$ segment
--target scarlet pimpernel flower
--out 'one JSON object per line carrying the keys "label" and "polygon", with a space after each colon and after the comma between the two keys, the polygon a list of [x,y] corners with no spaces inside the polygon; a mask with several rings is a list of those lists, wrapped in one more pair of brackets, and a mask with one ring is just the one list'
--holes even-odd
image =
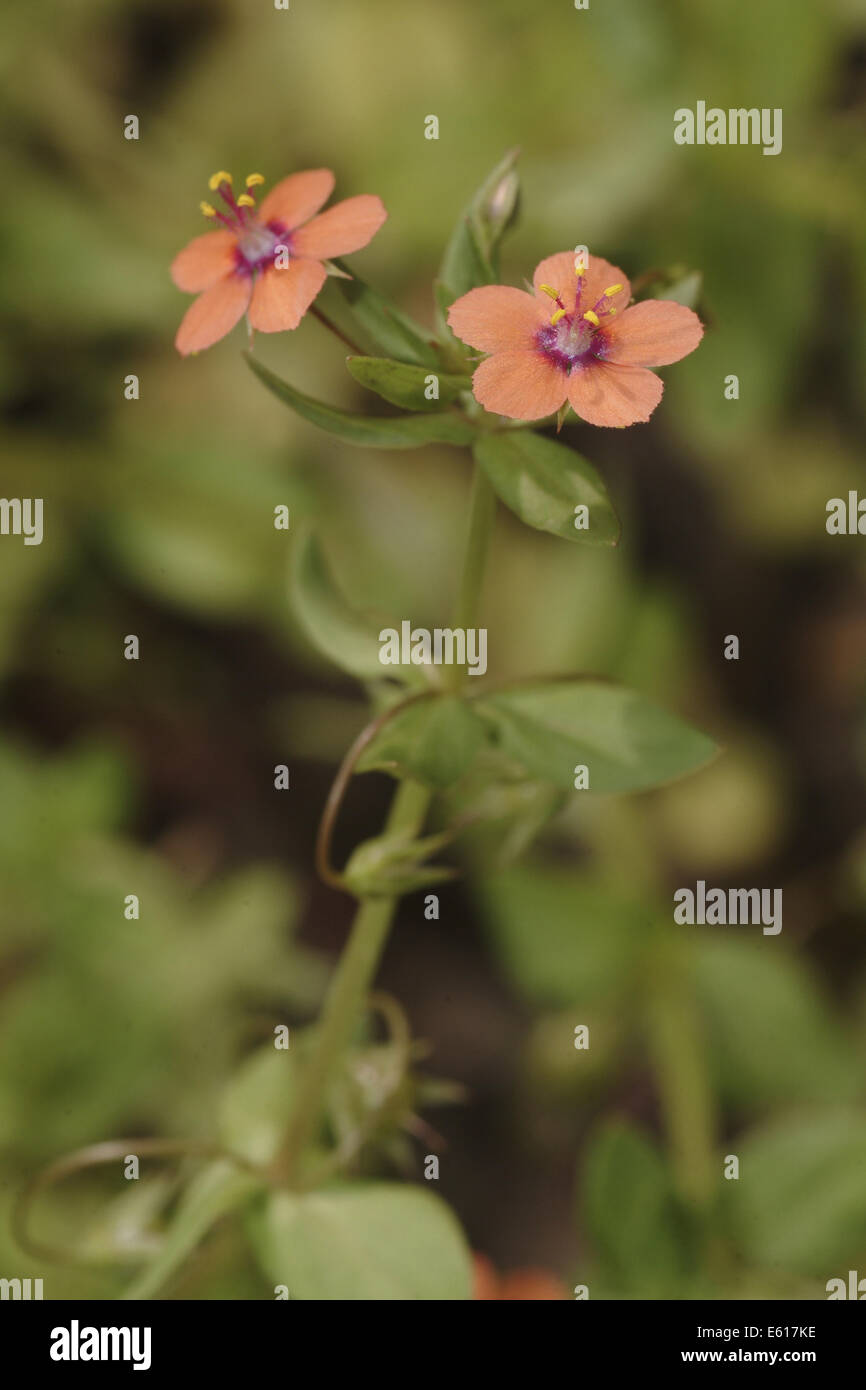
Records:
{"label": "scarlet pimpernel flower", "polygon": [[320,213],[335,184],[334,174],[326,168],[294,173],[280,182],[256,205],[256,190],[265,180],[260,173],[247,176],[243,193],[235,195],[231,174],[221,170],[213,175],[208,185],[224,206],[219,209],[204,201],[200,208],[208,219],[221,225],[218,229],[193,239],[177,256],[170,267],[175,285],[199,296],[185,313],[174,343],[183,356],[208,348],[229,333],[246,312],[251,330],[274,332],[296,328],[325,283],[328,260],[366,247],[388,215],[379,197],[363,194],[343,201]]}
{"label": "scarlet pimpernel flower", "polygon": [[561,1301],[569,1298],[569,1293],[561,1281],[544,1269],[532,1268],[516,1270],[502,1277],[488,1257],[476,1253],[473,1257],[473,1301]]}
{"label": "scarlet pimpernel flower", "polygon": [[557,253],[541,261],[534,273],[532,293],[509,286],[491,285],[474,288],[450,305],[448,321],[457,338],[488,355],[473,374],[473,394],[487,411],[519,420],[539,420],[559,410],[567,400],[581,419],[598,426],[622,427],[647,420],[661,399],[664,383],[649,368],[673,363],[696,349],[704,330],[695,312],[673,301],[647,300],[628,308],[632,290],[623,272],[606,261],[580,250]]}

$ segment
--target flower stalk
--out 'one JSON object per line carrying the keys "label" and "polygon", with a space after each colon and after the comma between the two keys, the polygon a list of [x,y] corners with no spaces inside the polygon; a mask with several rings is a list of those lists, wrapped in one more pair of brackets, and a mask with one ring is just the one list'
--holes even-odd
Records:
{"label": "flower stalk", "polygon": [[[330,1085],[339,1071],[374,978],[398,906],[399,896],[369,896],[361,898],[349,940],[333,976],[318,1030],[314,1049],[304,1074],[298,1099],[281,1149],[272,1168],[275,1180],[290,1186],[303,1186],[302,1159],[320,1121]],[[472,626],[478,609],[496,509],[496,497],[481,467],[476,464],[473,478],[465,553],[454,618],[454,626]],[[408,778],[400,783],[385,825],[384,838],[415,838],[423,829],[433,792],[421,783]],[[466,672],[457,667],[446,668],[456,689],[462,684]]]}

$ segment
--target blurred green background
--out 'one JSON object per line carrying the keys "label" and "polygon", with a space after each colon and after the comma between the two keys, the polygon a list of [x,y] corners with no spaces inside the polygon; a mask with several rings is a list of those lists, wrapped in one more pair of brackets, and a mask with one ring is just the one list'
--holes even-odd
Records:
{"label": "blurred green background", "polygon": [[[286,413],[240,361],[243,333],[185,362],[171,344],[187,300],[168,279],[171,256],[204,227],[197,206],[212,170],[262,171],[271,183],[297,168],[333,167],[339,196],[380,193],[391,218],[353,265],[432,325],[431,279],[457,211],[508,147],[521,146],[522,216],[504,251],[504,279],[519,285],[542,256],[583,241],[632,277],[651,269],[703,272],[704,344],[668,374],[664,402],[648,425],[621,432],[571,425],[564,436],[601,467],[624,523],[616,552],[583,551],[525,529],[501,509],[484,609],[492,677],[572,669],[609,675],[640,688],[720,739],[724,755],[685,783],[620,802],[575,796],[518,867],[502,868],[478,842],[429,923],[420,893],[404,901],[381,977],[431,1048],[426,1067],[469,1088],[467,1105],[436,1112],[414,1155],[442,1151],[441,1193],[455,1206],[473,1244],[502,1266],[543,1265],[600,1297],[824,1297],[826,1280],[866,1266],[866,786],[866,571],[862,538],[826,536],[825,502],[866,484],[862,455],[866,277],[866,11],[857,1],[594,0],[584,13],[565,0],[414,3],[294,0],[286,13],[264,0],[68,0],[3,13],[1,267],[2,496],[45,498],[45,543],[0,539],[0,1275],[44,1275],[46,1297],[114,1295],[122,1276],[39,1264],[13,1247],[5,1219],[20,1182],[68,1148],[119,1135],[212,1135],[217,1095],[238,1061],[280,1020],[297,1026],[314,1016],[352,905],[312,877],[314,831],[337,760],[366,717],[360,692],[314,655],[289,611],[286,577],[292,538],[272,528],[275,505],[318,523],[341,581],[363,606],[435,627],[451,607],[465,524],[468,459],[448,448],[390,455],[351,450]],[[295,333],[257,340],[261,358],[303,390],[356,409],[380,410],[347,376],[341,347],[312,319]],[[672,927],[671,892],[699,878],[723,886],[784,888],[784,930]],[[784,152],[674,145],[673,111],[707,105],[784,108]],[[271,1297],[230,1227],[173,1284],[178,1297]],[[60,1242],[105,1219],[117,1186],[104,1175],[64,1188],[39,1211],[41,1233]],[[387,779],[372,774],[352,789],[338,852],[378,830],[390,794]],[[273,766],[291,765],[291,792],[273,790]],[[725,1154],[740,1156],[739,1182],[721,1180]],[[121,659],[125,634],[140,636],[141,660]],[[588,1054],[571,1045],[577,1023],[592,1027]],[[141,920],[124,920],[123,898],[140,894]],[[725,635],[740,635],[740,661],[723,660]],[[139,374],[141,400],[124,400],[126,374]],[[140,140],[122,138],[128,113],[140,116]],[[424,139],[426,115],[439,116],[440,140]],[[739,401],[724,398],[729,373],[740,377]]]}

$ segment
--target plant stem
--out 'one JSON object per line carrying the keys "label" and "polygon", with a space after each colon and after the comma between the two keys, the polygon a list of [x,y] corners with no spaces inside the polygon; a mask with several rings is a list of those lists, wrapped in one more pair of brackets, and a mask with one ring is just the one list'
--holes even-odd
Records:
{"label": "plant stem", "polygon": [[309,307],[312,316],[316,318],[346,346],[353,355],[363,355],[362,351],[315,303]]}
{"label": "plant stem", "polygon": [[[319,1026],[316,1048],[306,1069],[286,1140],[275,1166],[276,1175],[283,1180],[295,1177],[298,1162],[315,1130],[327,1089],[351,1036],[376,969],[397,907],[397,897],[369,897],[360,902],[349,941],[332,980]],[[384,831],[386,835],[405,834],[413,837],[421,830],[433,793],[417,782],[406,780],[401,783],[395,795]]]}
{"label": "plant stem", "polygon": [[[673,930],[671,924],[659,916],[648,941],[646,969],[642,973],[644,1005],[648,1042],[666,1133],[672,1173],[678,1193],[686,1204],[701,1217],[707,1214],[719,1185],[720,1161],[717,1152],[717,1118],[707,1059],[707,1048],[700,1013],[694,997],[692,945]],[[602,808],[596,826],[601,862],[611,885],[622,882],[622,864],[629,864],[632,888],[648,903],[661,902],[665,896],[665,882],[659,868],[660,856],[644,811],[624,797]]]}
{"label": "plant stem", "polygon": [[[350,938],[333,976],[318,1029],[314,1051],[306,1067],[285,1141],[273,1165],[273,1176],[280,1182],[297,1183],[299,1164],[317,1126],[329,1088],[351,1039],[381,956],[400,899],[393,897],[368,897],[360,901]],[[476,465],[470,507],[470,518],[462,578],[454,618],[454,626],[472,626],[479,599],[495,510],[495,497],[480,467]],[[421,832],[433,793],[419,782],[404,780],[397,789],[383,834],[413,837]],[[455,667],[456,681],[450,682],[459,689],[463,671]]]}
{"label": "plant stem", "polygon": [[666,922],[656,927],[649,983],[648,1018],[650,1045],[666,1127],[674,1181],[683,1200],[699,1213],[705,1214],[719,1185],[719,1161],[716,1151],[716,1118],[708,1075],[705,1042],[698,1011],[692,995],[690,963],[691,955],[681,940],[674,939]]}

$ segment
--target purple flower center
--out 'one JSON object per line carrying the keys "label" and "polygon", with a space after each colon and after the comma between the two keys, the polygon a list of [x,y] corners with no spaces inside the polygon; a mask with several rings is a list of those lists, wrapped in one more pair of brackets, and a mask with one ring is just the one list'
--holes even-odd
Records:
{"label": "purple flower center", "polygon": [[582,271],[578,271],[578,282],[575,290],[574,307],[568,312],[561,293],[549,285],[543,284],[538,287],[555,302],[556,306],[549,323],[538,329],[535,338],[537,346],[559,369],[569,373],[590,363],[604,358],[609,350],[609,340],[605,330],[617,312],[613,302],[624,288],[621,283],[607,287],[591,309],[583,309],[582,302],[585,287]]}
{"label": "purple flower center", "polygon": [[548,324],[539,329],[536,335],[537,345],[557,367],[569,373],[575,368],[605,357],[607,349],[607,339],[602,329],[574,313],[560,318],[556,324]]}
{"label": "purple flower center", "polygon": [[236,198],[229,175],[221,171],[210,180],[210,187],[218,192],[225,205],[225,211],[220,211],[207,204],[202,204],[202,210],[232,233],[236,240],[235,255],[236,269],[239,274],[250,275],[276,265],[284,268],[289,264],[291,248],[291,232],[282,222],[272,219],[265,223],[260,220],[254,197],[249,189],[263,182],[261,175],[249,175],[245,192]]}
{"label": "purple flower center", "polygon": [[239,268],[251,272],[273,266],[277,257],[281,256],[281,265],[290,259],[290,235],[287,228],[281,223],[274,221],[264,224],[250,218],[236,233],[237,237],[236,257]]}

